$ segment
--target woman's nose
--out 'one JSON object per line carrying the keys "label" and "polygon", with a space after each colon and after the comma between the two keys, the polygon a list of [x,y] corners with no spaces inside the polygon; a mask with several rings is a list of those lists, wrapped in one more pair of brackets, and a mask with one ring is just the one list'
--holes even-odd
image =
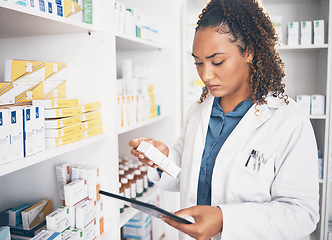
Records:
{"label": "woman's nose", "polygon": [[200,76],[203,82],[208,82],[214,78],[213,70],[212,67],[207,64],[203,65],[205,66],[202,66],[201,74],[200,75],[202,76]]}

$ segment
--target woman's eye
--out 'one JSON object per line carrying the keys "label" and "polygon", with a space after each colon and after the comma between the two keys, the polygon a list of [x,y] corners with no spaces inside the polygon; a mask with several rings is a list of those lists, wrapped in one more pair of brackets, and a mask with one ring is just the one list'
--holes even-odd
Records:
{"label": "woman's eye", "polygon": [[202,65],[204,63],[198,62],[194,62],[195,65]]}
{"label": "woman's eye", "polygon": [[216,63],[211,63],[216,66],[220,65],[225,61],[223,61]]}

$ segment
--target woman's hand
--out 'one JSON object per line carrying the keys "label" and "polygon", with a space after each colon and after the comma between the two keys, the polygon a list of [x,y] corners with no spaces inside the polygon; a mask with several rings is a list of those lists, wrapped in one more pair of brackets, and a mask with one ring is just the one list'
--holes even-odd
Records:
{"label": "woman's hand", "polygon": [[133,148],[130,153],[134,156],[138,158],[138,160],[144,164],[145,164],[154,168],[155,168],[159,167],[155,164],[142,153],[137,151],[136,149],[142,141],[145,141],[151,144],[155,147],[167,157],[168,157],[169,153],[169,148],[162,142],[156,139],[148,138],[137,138],[139,139],[134,139],[129,142],[129,146]]}
{"label": "woman's hand", "polygon": [[181,210],[175,213],[175,215],[185,218],[185,217],[190,216],[196,221],[192,224],[183,224],[165,217],[162,218],[162,220],[171,226],[181,231],[198,240],[207,240],[211,238],[215,235],[221,232],[223,224],[223,218],[221,209],[219,207],[205,206],[196,206]]}

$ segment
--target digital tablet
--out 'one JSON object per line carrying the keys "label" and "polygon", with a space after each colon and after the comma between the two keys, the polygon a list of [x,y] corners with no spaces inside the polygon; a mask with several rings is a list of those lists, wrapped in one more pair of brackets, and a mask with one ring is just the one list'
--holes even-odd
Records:
{"label": "digital tablet", "polygon": [[107,192],[100,190],[99,193],[106,196],[114,198],[118,200],[124,201],[126,205],[130,206],[138,210],[155,217],[157,218],[166,217],[181,223],[187,224],[191,224],[192,222],[180,217],[165,210],[154,205],[142,202],[134,199],[128,198],[115,194]]}

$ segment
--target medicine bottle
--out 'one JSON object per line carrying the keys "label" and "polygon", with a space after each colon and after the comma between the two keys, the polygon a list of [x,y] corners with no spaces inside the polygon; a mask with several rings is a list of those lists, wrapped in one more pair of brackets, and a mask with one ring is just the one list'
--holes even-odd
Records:
{"label": "medicine bottle", "polygon": [[128,180],[131,187],[131,198],[134,199],[136,198],[136,182],[133,174],[127,174],[127,176],[126,176]]}
{"label": "medicine bottle", "polygon": [[143,179],[143,187],[145,193],[148,189],[148,182],[147,171],[147,167],[145,166],[141,166],[140,169],[141,173],[142,171]]}
{"label": "medicine bottle", "polygon": [[134,163],[130,163],[129,165],[128,163],[130,174],[134,174],[135,170],[137,169],[135,164]]}
{"label": "medicine bottle", "polygon": [[[131,198],[131,188],[129,182],[127,178],[123,178],[122,177],[121,182],[124,192],[124,197],[129,198]],[[125,207],[128,207],[126,204]]]}
{"label": "medicine bottle", "polygon": [[125,175],[125,171],[121,169],[119,171],[119,182],[121,181],[121,177],[122,179]]}
{"label": "medicine bottle", "polygon": [[129,174],[130,172],[129,173],[129,168],[126,164],[125,166],[124,164],[123,169],[125,172],[125,174]]}
{"label": "medicine bottle", "polygon": [[134,175],[135,173],[136,187],[136,196],[139,197],[143,195],[144,188],[143,187],[143,175],[141,171],[139,170],[135,170]]}
{"label": "medicine bottle", "polygon": [[[124,197],[124,188],[122,184],[121,183],[120,181],[119,184],[119,195]],[[124,210],[124,203],[122,202],[120,202],[120,212],[121,214]]]}

